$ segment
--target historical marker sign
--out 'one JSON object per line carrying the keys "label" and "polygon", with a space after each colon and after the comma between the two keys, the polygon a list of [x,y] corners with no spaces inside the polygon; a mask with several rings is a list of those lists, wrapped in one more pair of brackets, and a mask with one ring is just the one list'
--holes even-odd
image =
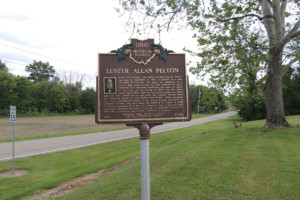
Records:
{"label": "historical marker sign", "polygon": [[141,41],[133,38],[130,45],[125,45],[112,53],[98,55],[99,64],[97,84],[96,109],[95,119],[96,123],[125,123],[156,122],[179,121],[187,121],[191,119],[190,102],[188,88],[188,81],[186,73],[186,65],[185,54],[172,53],[159,45],[155,45],[153,39]]}

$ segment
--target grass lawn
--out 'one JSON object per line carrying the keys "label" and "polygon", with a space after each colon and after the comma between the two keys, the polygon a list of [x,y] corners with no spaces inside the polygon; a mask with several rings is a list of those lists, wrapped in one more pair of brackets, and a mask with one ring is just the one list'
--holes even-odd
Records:
{"label": "grass lawn", "polygon": [[[294,128],[264,133],[260,132],[265,121],[258,121],[243,123],[241,128],[233,129],[233,119],[228,119],[208,123],[182,129],[152,135],[150,141],[151,199],[165,200],[198,199],[250,199],[300,199],[300,129]],[[0,199],[20,199],[53,187],[66,180],[102,170],[139,155],[140,146],[137,138],[102,144],[89,147],[21,159],[17,159],[16,168],[30,171],[26,176],[11,178],[0,178]],[[140,199],[140,163],[138,159],[123,167],[103,176],[93,183],[76,190],[69,194],[57,199],[105,199],[109,200],[116,199]],[[289,123],[295,127],[300,120],[300,116],[292,116],[288,118]],[[0,162],[0,172],[11,168],[11,162]]]}

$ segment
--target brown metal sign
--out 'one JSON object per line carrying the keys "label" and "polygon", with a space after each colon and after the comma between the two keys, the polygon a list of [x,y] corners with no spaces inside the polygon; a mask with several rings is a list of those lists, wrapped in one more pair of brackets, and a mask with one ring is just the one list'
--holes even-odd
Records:
{"label": "brown metal sign", "polygon": [[188,81],[186,73],[186,65],[185,54],[169,53],[172,52],[159,45],[155,45],[153,39],[141,41],[133,38],[130,45],[125,45],[112,53],[98,55],[99,65],[97,83],[97,94],[95,104],[96,111],[95,116],[96,123],[124,123],[129,124],[133,123],[150,122],[187,121],[191,119],[190,102],[188,88]]}

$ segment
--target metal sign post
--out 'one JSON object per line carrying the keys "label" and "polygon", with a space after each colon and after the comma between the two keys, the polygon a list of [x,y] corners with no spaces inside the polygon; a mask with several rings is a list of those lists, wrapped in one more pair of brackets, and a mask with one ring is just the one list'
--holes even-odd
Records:
{"label": "metal sign post", "polygon": [[12,125],[13,130],[12,137],[12,173],[14,176],[15,166],[15,131],[16,115],[16,106],[10,106],[10,122]]}
{"label": "metal sign post", "polygon": [[128,126],[132,126],[136,127],[139,131],[140,136],[141,154],[140,152],[141,162],[141,200],[150,200],[150,171],[149,152],[149,151],[150,129],[156,125],[160,125],[163,123],[154,123],[150,124],[144,123],[140,123],[142,124],[125,124]]}
{"label": "metal sign post", "polygon": [[141,151],[141,199],[144,200],[150,200],[150,171],[149,152],[149,139],[140,139]]}

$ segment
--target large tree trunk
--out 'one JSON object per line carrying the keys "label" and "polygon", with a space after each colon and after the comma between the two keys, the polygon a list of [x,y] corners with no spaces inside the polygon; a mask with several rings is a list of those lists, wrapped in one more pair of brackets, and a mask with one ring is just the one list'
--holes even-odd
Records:
{"label": "large tree trunk", "polygon": [[284,107],[282,93],[282,78],[283,74],[282,65],[282,50],[279,50],[275,48],[274,48],[270,50],[270,59],[268,64],[267,79],[267,83],[266,81],[267,87],[267,116],[266,123],[264,129],[269,128],[279,128],[288,127],[290,126],[287,121],[285,117]]}

